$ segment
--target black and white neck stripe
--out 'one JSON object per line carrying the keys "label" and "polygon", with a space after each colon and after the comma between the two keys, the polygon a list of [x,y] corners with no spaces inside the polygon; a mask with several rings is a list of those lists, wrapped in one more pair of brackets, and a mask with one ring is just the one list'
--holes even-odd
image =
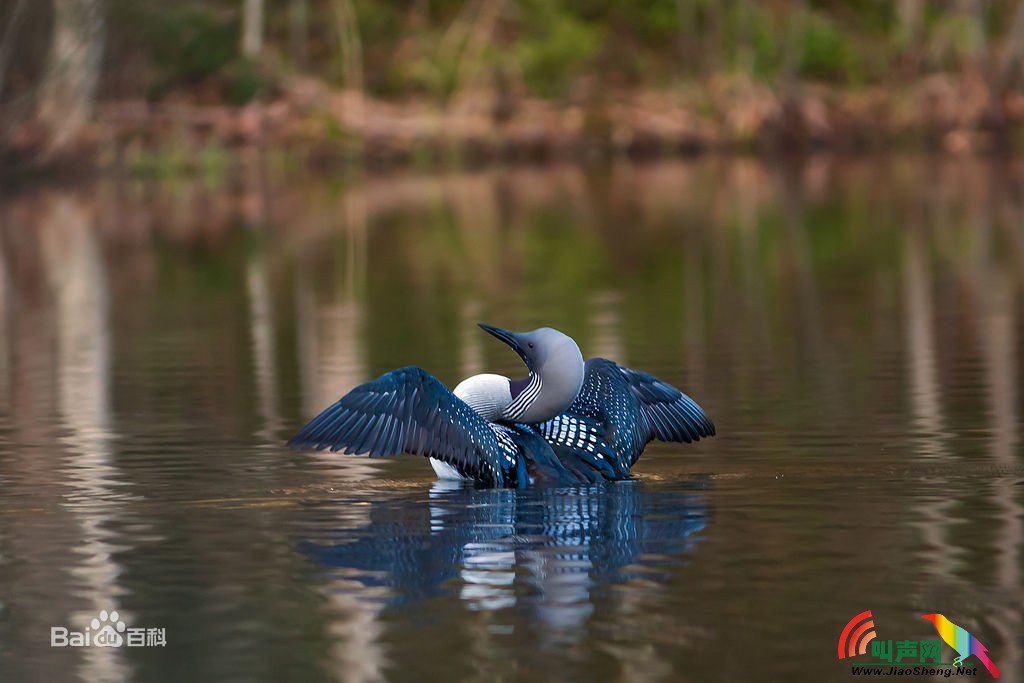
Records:
{"label": "black and white neck stripe", "polygon": [[[531,373],[528,384],[519,393],[513,397],[513,400],[505,410],[503,414],[504,418],[510,421],[516,421],[526,412],[540,394],[542,387],[542,381],[540,375],[535,373]],[[510,390],[512,390],[512,382],[510,382]]]}

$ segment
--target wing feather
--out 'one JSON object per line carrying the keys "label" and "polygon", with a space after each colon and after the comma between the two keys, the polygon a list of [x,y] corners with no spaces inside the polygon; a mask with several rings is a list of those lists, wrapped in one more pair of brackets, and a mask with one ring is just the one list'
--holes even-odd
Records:
{"label": "wing feather", "polygon": [[638,401],[642,414],[649,418],[652,428],[644,443],[654,439],[689,443],[716,434],[714,425],[697,403],[691,398],[676,388],[650,374],[617,365],[618,370]]}
{"label": "wing feather", "polygon": [[687,443],[715,434],[715,427],[698,404],[681,391],[650,374],[621,366],[607,359],[593,358],[587,361],[583,386],[577,398],[566,413],[585,416],[602,427],[602,436],[618,457],[618,469],[627,471],[636,462],[647,443],[654,439]]}
{"label": "wing feather", "polygon": [[503,486],[507,468],[502,465],[503,452],[510,447],[507,439],[499,440],[498,431],[504,428],[489,423],[429,373],[417,367],[405,367],[385,374],[352,390],[313,419],[288,442],[291,447],[325,449],[353,454],[367,453],[373,456],[395,455],[403,452],[433,457],[448,463],[480,482]]}

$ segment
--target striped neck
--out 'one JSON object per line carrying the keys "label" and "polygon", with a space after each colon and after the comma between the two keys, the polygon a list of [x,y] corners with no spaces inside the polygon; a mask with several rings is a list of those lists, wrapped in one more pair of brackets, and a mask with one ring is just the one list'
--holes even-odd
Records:
{"label": "striped neck", "polygon": [[528,378],[521,380],[509,380],[509,389],[512,400],[502,413],[502,418],[508,421],[517,421],[523,416],[540,394],[543,384],[540,374],[531,372]]}

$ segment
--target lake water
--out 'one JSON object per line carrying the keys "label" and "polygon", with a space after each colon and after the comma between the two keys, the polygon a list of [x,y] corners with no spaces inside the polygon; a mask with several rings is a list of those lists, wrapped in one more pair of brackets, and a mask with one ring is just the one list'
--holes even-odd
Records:
{"label": "lake water", "polygon": [[[277,160],[252,155],[204,177],[99,181],[70,188],[21,188],[0,198],[0,675],[2,681],[796,681],[851,680],[851,660],[837,660],[838,637],[851,617],[872,609],[878,642],[937,638],[921,614],[943,613],[982,640],[1007,681],[1024,681],[1024,467],[1021,390],[1024,371],[1024,165],[921,158],[791,164],[715,160],[642,166],[524,168],[457,174],[322,178],[296,173]],[[651,444],[630,481],[594,487],[514,491],[440,485],[422,457],[374,458],[288,451],[282,441],[352,386],[400,365],[418,364],[450,384],[481,370],[521,375],[516,355],[474,326],[479,320],[518,330],[549,324],[574,336],[584,350],[655,374],[690,393],[716,422],[719,436],[696,444]],[[83,632],[102,611],[114,611],[142,646],[53,648],[51,627]],[[145,646],[146,628],[166,645]]]}

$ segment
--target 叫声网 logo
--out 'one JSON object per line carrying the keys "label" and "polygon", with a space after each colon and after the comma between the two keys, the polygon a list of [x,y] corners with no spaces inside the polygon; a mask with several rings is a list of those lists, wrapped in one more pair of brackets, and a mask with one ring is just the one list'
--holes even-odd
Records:
{"label": "\u53eb\u58f0\u7f51 logo", "polygon": [[874,629],[874,623],[871,610],[867,610],[851,619],[847,624],[841,634],[838,645],[838,659],[859,655],[867,654],[867,646],[876,636]]}
{"label": "\u53eb\u58f0\u7f51 logo", "polygon": [[124,646],[131,647],[139,647],[166,646],[166,632],[164,628],[128,627],[117,611],[102,610],[97,617],[91,619],[88,626],[81,631],[72,630],[64,626],[53,626],[50,630],[50,647],[99,647],[116,648]]}
{"label": "\u53eb\u58f0\u7f51 logo", "polygon": [[[839,637],[837,652],[839,659],[867,655],[870,645],[870,657],[876,661],[861,662],[851,668],[853,675],[879,673],[874,667],[889,667],[884,675],[897,675],[916,674],[949,676],[954,673],[961,675],[976,675],[978,668],[964,665],[964,660],[974,656],[995,679],[1000,675],[999,667],[989,658],[987,649],[976,637],[941,614],[926,614],[921,617],[933,624],[941,640],[895,640],[882,640],[877,638],[872,612],[867,610],[854,617],[846,624]],[[943,642],[956,651],[956,657],[950,662],[940,662]]]}

